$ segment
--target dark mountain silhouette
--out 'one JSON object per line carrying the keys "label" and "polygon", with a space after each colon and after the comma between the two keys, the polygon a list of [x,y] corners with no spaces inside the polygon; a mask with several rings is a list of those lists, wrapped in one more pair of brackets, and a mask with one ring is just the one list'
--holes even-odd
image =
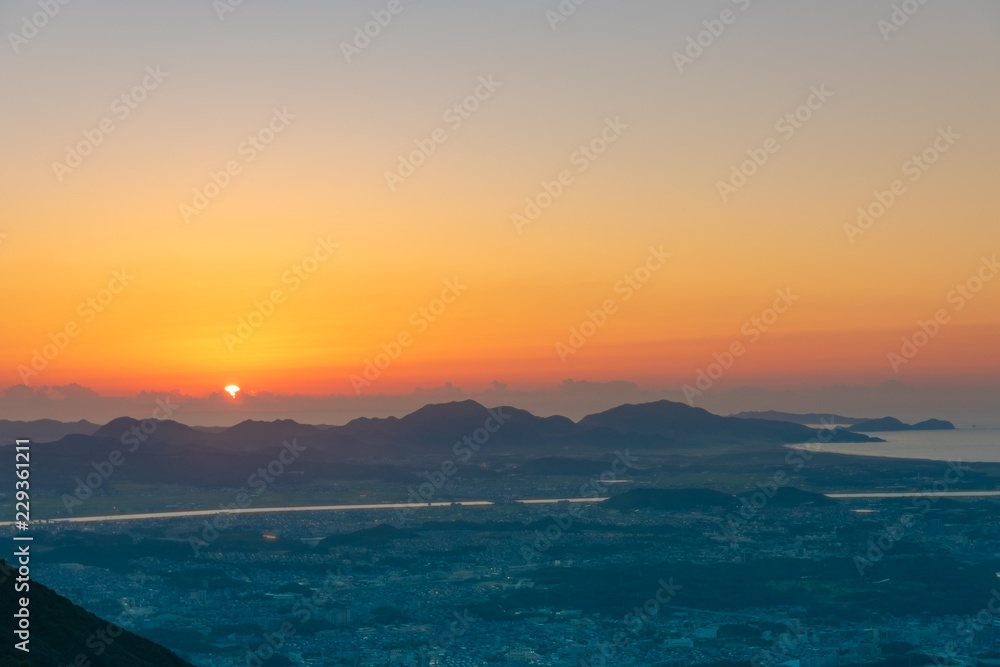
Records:
{"label": "dark mountain silhouette", "polygon": [[882,417],[884,418],[864,420],[854,423],[847,428],[852,431],[870,432],[883,431],[935,430],[951,430],[955,428],[951,422],[942,420],[930,419],[913,424],[907,424],[897,419],[890,417]]}
{"label": "dark mountain silhouette", "polygon": [[278,447],[285,441],[295,439],[303,446],[317,447],[326,444],[330,439],[329,433],[312,425],[301,424],[292,420],[261,421],[246,420],[223,431],[209,434],[206,442],[215,448],[230,451],[243,451],[268,449]]}
{"label": "dark mountain silhouette", "polygon": [[949,421],[930,419],[910,425],[892,417],[886,417],[875,419],[851,417],[829,413],[806,413],[800,414],[775,411],[759,411],[755,412],[741,412],[730,416],[737,418],[746,419],[762,419],[784,421],[800,424],[835,424],[842,425],[849,430],[857,432],[882,431],[922,430],[947,430],[954,429],[954,425]]}
{"label": "dark mountain silhouette", "polygon": [[[13,634],[0,644],[0,666],[59,667],[63,665],[87,664],[98,667],[191,667],[190,664],[160,645],[120,628],[72,603],[47,587],[33,580],[30,584],[30,653],[24,653],[13,648]],[[24,593],[15,593],[11,580],[15,571],[4,561],[0,561],[0,591],[0,611],[6,619],[12,619],[17,607],[17,601]],[[97,655],[98,646],[103,650]]]}
{"label": "dark mountain silhouette", "polygon": [[912,425],[912,430],[952,430],[956,428],[952,422],[945,420],[940,420],[932,418],[918,422]]}
{"label": "dark mountain silhouette", "polygon": [[[356,419],[341,427],[333,427],[324,431],[335,443],[339,438],[344,443],[364,443],[372,452],[421,454],[450,452],[454,444],[479,432],[481,438],[489,436],[480,446],[492,450],[501,447],[523,450],[536,448],[574,435],[577,427],[571,420],[559,416],[544,418],[535,416],[529,412],[507,406],[488,409],[472,399],[444,404],[431,404],[401,418],[370,419],[366,418]],[[495,429],[494,433],[488,433],[488,428]]]}
{"label": "dark mountain silhouette", "polygon": [[191,428],[206,433],[220,433],[225,431],[231,427],[221,426],[211,426],[191,425]]}
{"label": "dark mountain silhouette", "polygon": [[16,439],[27,439],[33,442],[50,442],[71,434],[78,434],[91,435],[97,431],[100,425],[83,420],[72,422],[62,422],[50,419],[39,419],[41,420],[23,421],[0,420],[0,446],[7,444],[13,444]]}
{"label": "dark mountain silhouette", "polygon": [[591,414],[580,420],[579,426],[596,428],[603,427],[629,433],[669,435],[681,430],[692,430],[696,428],[716,428],[719,420],[726,419],[713,414],[701,408],[695,408],[676,402],[662,400],[654,402],[639,404],[625,404],[600,413]]}
{"label": "dark mountain silhouette", "polygon": [[776,420],[808,425],[829,424],[849,425],[863,420],[863,418],[853,417],[848,417],[831,413],[791,413],[771,410],[769,411],[746,411],[730,415],[731,417],[740,418]]}
{"label": "dark mountain silhouette", "polygon": [[[579,422],[580,427],[604,427],[627,433],[664,436],[675,442],[703,445],[707,443],[726,444],[737,444],[751,442],[781,444],[804,443],[817,436],[817,431],[804,425],[770,420],[723,417],[680,403],[662,400],[638,405],[626,404],[598,414],[588,415]],[[869,437],[858,438],[858,434],[838,429],[831,432],[831,442],[867,442],[872,441]]]}
{"label": "dark mountain silhouette", "polygon": [[123,442],[123,438],[136,437],[142,442],[158,443],[208,445],[211,441],[210,435],[173,420],[141,420],[128,417],[120,417],[109,422],[93,433],[93,437],[114,439]]}
{"label": "dark mountain silhouette", "polygon": [[[281,457],[284,480],[329,479],[380,479],[410,482],[418,470],[427,468],[414,462],[427,458],[477,464],[490,457],[516,457],[512,462],[525,464],[522,474],[583,474],[599,466],[616,450],[653,451],[686,448],[704,452],[739,451],[806,442],[817,435],[814,429],[788,422],[721,417],[698,408],[667,401],[619,407],[583,418],[578,424],[559,416],[543,418],[511,407],[489,409],[472,400],[426,406],[402,418],[356,419],[345,425],[322,429],[292,421],[245,421],[221,432],[205,432],[171,420],[159,421],[118,418],[101,427],[92,435],[71,434],[50,443],[38,443],[32,467],[33,484],[70,493],[96,474],[109,478],[154,483],[239,488],[249,485],[253,474]],[[834,442],[878,442],[877,438],[838,429],[830,434]],[[570,464],[549,462],[545,459],[578,459]],[[10,468],[0,471],[0,482],[13,472]],[[107,461],[113,458],[125,462],[112,467]]]}

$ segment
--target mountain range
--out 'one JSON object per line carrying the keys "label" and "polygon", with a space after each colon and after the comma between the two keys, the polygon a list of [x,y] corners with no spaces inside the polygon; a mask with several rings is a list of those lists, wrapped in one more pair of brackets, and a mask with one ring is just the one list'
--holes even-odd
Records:
{"label": "mountain range", "polygon": [[801,424],[823,424],[830,425],[837,424],[849,430],[857,432],[896,431],[919,430],[950,430],[955,428],[954,424],[947,420],[929,419],[912,424],[908,424],[892,417],[885,417],[873,419],[865,418],[848,417],[834,414],[818,413],[807,413],[801,414],[772,411],[760,411],[756,412],[741,412],[731,416],[746,419],[762,419],[786,421]]}
{"label": "mountain range", "polygon": [[[117,418],[90,433],[69,434],[50,442],[33,443],[32,480],[43,488],[75,486],[80,479],[96,471],[112,471],[116,478],[140,482],[218,487],[243,486],[251,472],[282,455],[295,454],[295,471],[304,478],[409,480],[408,474],[400,466],[426,459],[455,459],[459,464],[476,456],[475,463],[501,456],[520,464],[534,459],[602,456],[620,449],[666,453],[703,453],[778,447],[813,440],[819,432],[804,425],[781,421],[724,417],[681,403],[662,401],[635,405],[628,404],[587,416],[577,422],[561,416],[540,417],[514,407],[487,408],[472,400],[427,405],[401,418],[359,418],[341,426],[321,427],[284,420],[267,422],[247,420],[224,430],[201,430],[173,421],[138,420],[127,417]],[[880,442],[878,438],[837,428],[823,434],[833,442]]]}
{"label": "mountain range", "polygon": [[28,421],[5,420],[0,420],[0,444],[7,444],[12,443],[17,439],[28,439],[32,441],[45,442],[56,440],[70,434],[76,434],[91,435],[99,429],[101,425],[83,420],[72,422],[63,422],[50,419],[44,419]]}

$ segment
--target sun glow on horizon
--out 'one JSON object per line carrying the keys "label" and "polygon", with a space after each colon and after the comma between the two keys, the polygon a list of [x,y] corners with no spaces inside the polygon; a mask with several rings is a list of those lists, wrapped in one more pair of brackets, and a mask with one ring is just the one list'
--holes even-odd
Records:
{"label": "sun glow on horizon", "polygon": [[[188,395],[218,395],[218,378],[237,376],[250,385],[244,407],[275,395],[397,395],[450,383],[477,392],[497,381],[516,387],[557,387],[566,378],[682,390],[737,345],[746,347],[711,388],[867,385],[889,381],[977,387],[1000,376],[1000,280],[985,281],[1000,243],[991,186],[996,172],[1000,3],[939,3],[934,20],[910,20],[900,33],[880,34],[871,2],[816,3],[768,16],[750,9],[698,58],[679,57],[717,13],[698,3],[605,3],[550,25],[536,2],[456,3],[457,11],[406,17],[349,59],[328,39],[332,25],[350,42],[360,3],[301,3],[301,13],[269,2],[239,13],[240,30],[223,30],[201,0],[168,3],[140,3],[126,15],[101,2],[90,12],[62,12],[19,49],[25,57],[0,60],[0,73],[16,83],[20,97],[3,107],[7,137],[0,169],[5,215],[0,224],[0,303],[19,322],[0,338],[0,389],[12,389],[9,419],[32,392],[77,384],[102,394],[176,390]],[[772,319],[776,289],[794,295],[794,306]]]}
{"label": "sun glow on horizon", "polygon": [[224,388],[234,399],[237,392],[240,391],[240,387],[233,385],[229,385]]}

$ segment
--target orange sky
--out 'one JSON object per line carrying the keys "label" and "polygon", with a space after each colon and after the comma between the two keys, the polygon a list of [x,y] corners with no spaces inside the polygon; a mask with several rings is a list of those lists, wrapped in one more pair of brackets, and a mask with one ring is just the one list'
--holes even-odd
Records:
{"label": "orange sky", "polygon": [[[232,383],[277,392],[393,393],[451,381],[474,389],[496,380],[524,387],[553,385],[568,377],[681,387],[737,341],[746,346],[719,383],[793,385],[895,379],[932,383],[994,378],[1000,368],[1000,280],[986,281],[971,299],[952,291],[991,272],[987,260],[1000,253],[995,207],[1000,9],[985,3],[928,4],[886,40],[877,26],[892,8],[855,1],[810,8],[731,3],[738,19],[681,73],[671,56],[719,12],[652,2],[589,3],[554,31],[536,2],[469,8],[468,3],[411,4],[349,64],[339,48],[377,5],[304,3],[298,10],[247,3],[221,21],[205,2],[188,1],[118,12],[109,1],[67,6],[38,35],[0,60],[0,74],[14,93],[2,102],[0,297],[6,324],[0,343],[0,386],[80,383],[106,393],[171,388],[202,394]],[[948,320],[896,373],[888,356],[940,309]],[[772,139],[777,150],[724,202],[717,184]],[[614,313],[563,362],[557,347],[610,298]],[[787,289],[799,298],[752,342],[745,327]],[[862,235],[844,229],[898,180],[895,201]],[[385,177],[405,155],[430,141],[435,151],[391,190]],[[402,334],[411,342],[366,384],[351,380]],[[638,290],[619,282],[645,265],[653,248],[670,255]],[[529,226],[511,221],[546,190],[559,194]],[[243,338],[237,326],[277,290],[279,303]],[[101,142],[72,170],[63,169],[69,146],[88,141],[86,131]],[[35,5],[18,3],[3,8],[0,23],[13,31]],[[213,175],[227,186],[196,215],[189,213]],[[809,118],[791,130],[779,121],[795,111]],[[459,283],[451,303],[437,303],[449,281]],[[925,151],[937,160],[925,170],[911,160]],[[106,118],[115,130],[96,134]],[[601,155],[580,151],[590,141]]]}

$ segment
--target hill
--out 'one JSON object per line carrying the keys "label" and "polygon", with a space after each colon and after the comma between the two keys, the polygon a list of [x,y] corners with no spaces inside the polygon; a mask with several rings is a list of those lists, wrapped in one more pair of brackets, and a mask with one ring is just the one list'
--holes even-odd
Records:
{"label": "hill", "polygon": [[140,420],[129,417],[120,417],[105,424],[92,434],[94,438],[103,438],[114,439],[124,443],[129,439],[137,439],[141,442],[156,443],[189,444],[206,445],[212,440],[210,435],[173,420]]}
{"label": "hill", "polygon": [[362,446],[371,453],[400,455],[429,454],[445,454],[452,451],[455,444],[473,436],[479,437],[478,445],[489,451],[500,449],[511,451],[527,451],[546,448],[556,442],[572,438],[577,432],[572,420],[559,416],[543,418],[522,410],[508,406],[488,409],[472,399],[441,404],[427,405],[404,417],[378,419],[360,418],[340,427],[332,427],[323,431],[333,442],[346,446],[350,443]]}
{"label": "hill", "polygon": [[[624,433],[630,433],[662,436],[673,442],[689,444],[740,444],[749,443],[786,444],[805,443],[816,436],[816,430],[800,424],[772,420],[723,417],[711,413],[703,409],[691,407],[685,404],[662,400],[655,402],[640,404],[626,404],[601,413],[586,416],[579,422],[579,426],[592,428],[605,427]],[[838,429],[832,432],[830,442],[871,442],[879,440]]]}
{"label": "hill", "polygon": [[734,496],[724,493],[707,489],[690,488],[688,489],[634,489],[612,497],[601,504],[601,508],[622,510],[639,509],[687,510],[714,507],[720,507],[732,510],[738,506],[738,501]]}
{"label": "hill", "polygon": [[934,430],[951,430],[955,428],[951,422],[942,420],[930,419],[913,424],[907,424],[897,419],[890,417],[882,417],[884,418],[864,420],[854,423],[848,428],[852,431],[868,432],[889,431]]}
{"label": "hill", "polygon": [[746,411],[730,415],[731,417],[747,419],[763,419],[781,421],[785,421],[807,425],[829,424],[841,424],[846,425],[861,421],[862,418],[844,416],[831,413],[792,413],[770,410],[772,411]]}

